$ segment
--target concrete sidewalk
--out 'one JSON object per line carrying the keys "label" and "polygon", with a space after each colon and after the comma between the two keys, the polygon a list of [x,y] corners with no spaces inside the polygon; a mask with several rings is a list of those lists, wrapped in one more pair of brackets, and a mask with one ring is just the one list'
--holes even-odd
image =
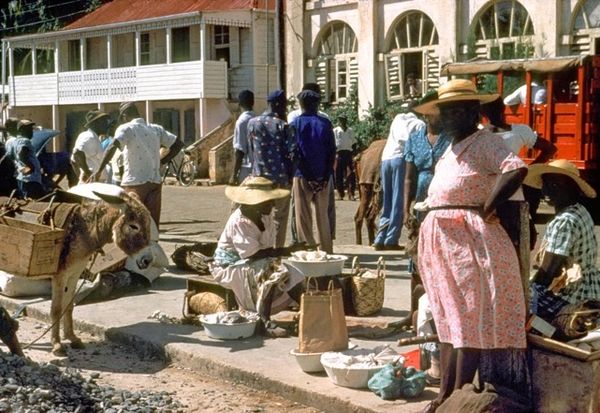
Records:
{"label": "concrete sidewalk", "polygon": [[[77,328],[135,348],[137,352],[148,355],[155,355],[201,372],[279,394],[291,400],[328,412],[419,412],[436,394],[436,389],[429,389],[417,400],[384,401],[368,390],[356,390],[335,386],[325,374],[309,374],[302,372],[289,352],[298,346],[298,337],[271,339],[258,336],[243,340],[231,341],[222,341],[211,339],[198,327],[188,325],[164,324],[149,318],[157,309],[173,317],[181,317],[186,277],[193,274],[180,273],[172,266],[171,271],[160,277],[149,290],[107,302],[76,307],[74,313]],[[409,275],[406,270],[407,260],[397,252],[376,252],[367,247],[353,246],[336,246],[336,252],[352,256],[358,255],[364,267],[375,268],[378,257],[383,254],[387,264],[386,295],[384,307],[377,319],[395,320],[406,315],[409,307]],[[388,344],[400,351],[408,351],[397,347],[398,335],[376,340],[350,339],[363,348],[373,348],[380,345]],[[27,306],[27,315],[48,322],[50,305],[49,300]],[[0,296],[0,303],[12,311],[20,304],[31,300],[10,299]],[[169,256],[176,247],[174,242],[160,242]],[[49,334],[42,341],[49,342]],[[352,260],[348,260],[346,267],[350,266]]]}

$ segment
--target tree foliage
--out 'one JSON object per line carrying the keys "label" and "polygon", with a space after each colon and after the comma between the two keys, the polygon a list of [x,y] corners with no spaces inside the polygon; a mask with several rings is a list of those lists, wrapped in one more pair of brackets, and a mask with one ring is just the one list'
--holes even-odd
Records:
{"label": "tree foliage", "polygon": [[334,107],[333,106],[325,108],[335,126],[340,116],[345,115],[349,127],[351,127],[355,133],[358,143],[359,150],[366,148],[372,141],[387,137],[391,123],[395,115],[404,111],[403,106],[404,101],[388,101],[381,106],[374,106],[370,104],[367,110],[362,115],[362,119],[359,115],[358,96],[356,88],[352,87],[348,97],[345,101]]}
{"label": "tree foliage", "polygon": [[[90,12],[102,5],[102,0],[10,0],[0,11],[0,38],[8,37],[33,33],[40,33],[58,30],[78,18],[82,17],[85,13]],[[15,70],[17,74],[29,74],[31,70],[31,61],[32,55],[31,50],[16,48],[14,54]],[[51,48],[43,49],[38,50],[36,64],[40,73],[52,72],[54,65],[54,54]]]}

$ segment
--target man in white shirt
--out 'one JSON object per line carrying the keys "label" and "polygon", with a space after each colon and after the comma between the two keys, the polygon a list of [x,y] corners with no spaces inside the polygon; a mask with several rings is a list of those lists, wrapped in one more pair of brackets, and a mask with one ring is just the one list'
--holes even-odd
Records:
{"label": "man in white shirt", "polygon": [[[161,200],[161,191],[162,181],[160,173],[160,165],[168,163],[184,146],[182,141],[159,125],[148,123],[141,117],[134,102],[123,102],[119,108],[119,118],[122,123],[115,132],[114,140],[107,149],[98,170],[94,173],[97,178],[101,174],[107,164],[112,158],[117,148],[122,151],[123,163],[123,174],[121,182],[121,186],[128,192],[136,193],[142,202],[148,209],[158,228],[160,222]],[[165,147],[169,149],[161,158],[160,147]]]}
{"label": "man in white shirt", "polygon": [[343,201],[346,186],[348,186],[349,196],[350,201],[355,199],[355,177],[352,159],[353,152],[356,141],[352,128],[347,126],[347,119],[346,115],[342,114],[338,116],[339,125],[333,129],[336,147],[335,186],[338,192],[339,198]]}
{"label": "man in white shirt", "polygon": [[[523,104],[527,101],[526,94],[527,89],[527,85],[522,85],[509,95],[504,98],[504,104],[508,106]],[[545,87],[540,85],[537,82],[533,81],[531,83],[531,99],[530,99],[533,104],[545,104],[547,100],[547,92]]]}
{"label": "man in white shirt", "polygon": [[[110,117],[107,113],[97,110],[91,110],[86,115],[86,122],[84,125],[85,130],[79,134],[75,142],[71,159],[75,169],[79,171],[79,183],[84,183],[88,181],[93,172],[97,170],[102,160],[103,155],[103,151],[101,147],[100,135],[106,134],[110,121]],[[104,173],[99,180],[104,181],[106,177]]]}
{"label": "man in white shirt", "polygon": [[411,134],[425,128],[426,124],[412,112],[410,112],[397,114],[391,125],[388,138],[382,154],[381,174],[381,185],[383,192],[383,202],[378,231],[373,246],[375,250],[399,250],[398,242],[400,237],[403,220],[403,202],[405,166],[403,153],[405,144]]}
{"label": "man in white shirt", "polygon": [[233,172],[228,185],[239,185],[245,178],[251,174],[253,158],[250,148],[247,130],[248,122],[256,115],[253,111],[254,101],[254,95],[252,91],[248,90],[243,90],[238,97],[240,107],[242,111],[236,122],[234,131],[233,144],[235,156]]}

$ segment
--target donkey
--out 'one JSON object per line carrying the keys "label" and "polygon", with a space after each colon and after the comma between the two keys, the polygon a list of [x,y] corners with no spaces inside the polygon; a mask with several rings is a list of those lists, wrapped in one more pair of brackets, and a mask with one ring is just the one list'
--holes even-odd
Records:
{"label": "donkey", "polygon": [[[83,348],[83,343],[75,334],[73,326],[73,301],[78,280],[88,264],[93,254],[112,240],[124,252],[130,256],[149,246],[151,238],[151,220],[150,213],[137,197],[128,194],[120,188],[115,195],[110,195],[94,192],[95,195],[104,201],[85,201],[81,204],[58,203],[52,210],[52,215],[60,214],[61,208],[68,211],[63,214],[63,219],[56,224],[66,232],[60,255],[58,272],[52,276],[51,329],[52,352],[56,355],[64,355],[65,351],[60,335],[60,322],[62,317],[65,338],[70,341],[72,348]],[[137,255],[137,264],[142,270],[151,263],[151,255],[143,253]],[[28,209],[43,211],[48,204],[34,203],[27,206]]]}
{"label": "donkey", "polygon": [[359,154],[356,168],[359,186],[359,205],[354,218],[355,224],[355,240],[358,245],[362,244],[362,227],[365,220],[368,233],[369,245],[374,242],[375,234],[377,228],[376,221],[380,211],[381,206],[380,199],[380,174],[381,156],[387,139],[379,139],[372,142],[369,147]]}

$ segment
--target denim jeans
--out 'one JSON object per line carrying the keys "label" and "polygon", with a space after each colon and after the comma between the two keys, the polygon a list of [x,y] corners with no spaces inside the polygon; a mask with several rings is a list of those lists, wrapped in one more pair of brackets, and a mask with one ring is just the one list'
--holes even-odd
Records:
{"label": "denim jeans", "polygon": [[385,160],[381,164],[381,182],[383,193],[383,207],[380,219],[378,232],[375,240],[375,244],[388,245],[398,245],[402,227],[403,219],[403,204],[404,188],[405,162],[403,156]]}

